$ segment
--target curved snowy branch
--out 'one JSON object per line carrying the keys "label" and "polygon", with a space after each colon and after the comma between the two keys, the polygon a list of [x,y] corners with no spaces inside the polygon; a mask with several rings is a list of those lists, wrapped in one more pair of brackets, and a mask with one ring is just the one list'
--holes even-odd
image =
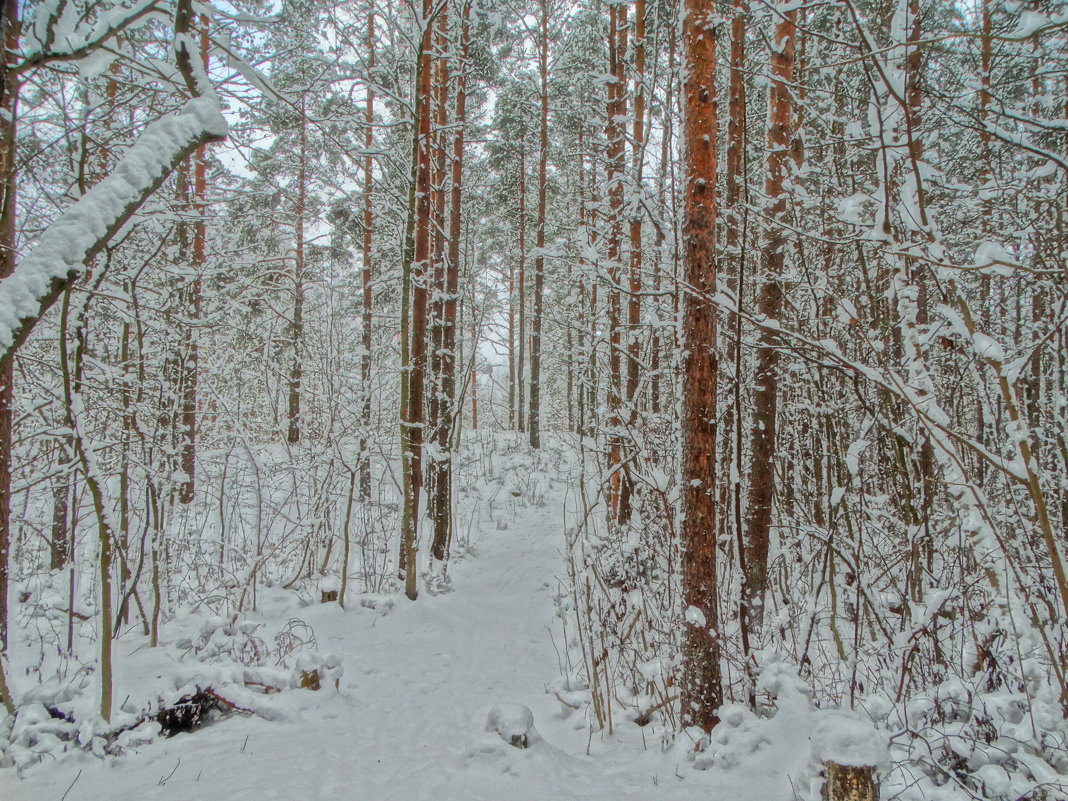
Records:
{"label": "curved snowy branch", "polygon": [[87,263],[97,255],[177,166],[199,146],[226,137],[227,125],[213,96],[191,99],[179,110],[148,125],[135,143],[123,156],[112,172],[78,200],[44,231],[33,251],[22,259],[12,274],[0,281],[0,354],[6,359],[24,342],[38,321],[69,285],[85,271]]}

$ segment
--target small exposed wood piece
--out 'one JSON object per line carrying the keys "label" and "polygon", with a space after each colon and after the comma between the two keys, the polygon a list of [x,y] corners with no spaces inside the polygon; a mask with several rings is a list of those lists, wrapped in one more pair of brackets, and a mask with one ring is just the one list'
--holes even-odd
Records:
{"label": "small exposed wood piece", "polygon": [[338,601],[339,593],[337,590],[323,590],[321,593],[321,601],[323,604],[330,603],[335,603]]}
{"label": "small exposed wood piece", "polygon": [[321,689],[320,675],[318,669],[314,669],[307,671],[302,671],[299,686],[303,689],[308,689],[313,691],[317,691]]}
{"label": "small exposed wood piece", "polygon": [[875,768],[870,766],[856,766],[842,765],[828,760],[825,764],[825,782],[823,786],[821,796],[824,801],[879,801],[879,787],[875,777]]}

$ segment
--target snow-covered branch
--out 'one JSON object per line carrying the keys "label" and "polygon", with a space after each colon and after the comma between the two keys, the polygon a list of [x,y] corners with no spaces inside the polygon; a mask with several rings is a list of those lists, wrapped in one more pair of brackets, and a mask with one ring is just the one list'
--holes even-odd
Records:
{"label": "snow-covered branch", "polygon": [[0,347],[7,357],[23,343],[37,322],[68,286],[84,272],[87,263],[95,257],[178,165],[201,144],[222,139],[227,134],[227,125],[214,96],[190,99],[181,109],[148,125],[136,142],[123,156],[113,171],[77,201],[44,231],[33,251],[20,261],[12,275],[0,281]]}

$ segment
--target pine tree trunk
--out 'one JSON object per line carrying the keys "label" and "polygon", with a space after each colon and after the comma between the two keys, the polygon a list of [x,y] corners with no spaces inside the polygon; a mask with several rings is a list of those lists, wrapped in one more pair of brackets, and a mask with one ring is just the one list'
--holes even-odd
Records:
{"label": "pine tree trunk", "polygon": [[716,290],[716,144],[717,118],[715,88],[715,10],[713,0],[686,0],[684,39],[684,148],[685,212],[682,233],[684,251],[683,278],[685,289],[681,326],[683,352],[681,402],[681,504],[682,590],[686,616],[681,695],[684,722],[709,731],[718,721],[717,712],[723,698],[720,677],[720,643],[718,634],[716,532],[716,398],[717,392],[716,311],[710,299]]}
{"label": "pine tree trunk", "polygon": [[[741,612],[749,637],[755,640],[759,635],[762,623],[775,484],[779,357],[776,338],[765,329],[761,329],[757,352],[750,471],[751,480],[747,501]],[[768,200],[768,231],[763,253],[763,280],[758,294],[757,311],[765,319],[777,321],[782,309],[783,294],[781,281],[784,271],[787,200],[784,187],[793,135],[793,104],[791,96],[796,34],[796,13],[795,9],[783,12],[776,26],[771,45],[771,85],[769,91],[768,159],[766,168],[765,193]]]}
{"label": "pine tree trunk", "polygon": [[610,20],[608,50],[609,70],[606,135],[606,181],[609,206],[607,257],[608,287],[609,375],[608,401],[609,415],[608,469],[609,473],[609,519],[612,526],[625,524],[629,516],[629,507],[624,496],[624,485],[622,397],[624,392],[621,355],[622,343],[622,303],[620,281],[622,254],[622,221],[624,201],[624,119],[626,112],[624,57],[627,47],[627,8],[620,3],[609,7]]}
{"label": "pine tree trunk", "polygon": [[548,146],[548,15],[547,0],[541,0],[538,48],[538,61],[540,92],[538,194],[536,241],[537,253],[534,266],[533,308],[532,310],[529,395],[529,413],[528,430],[530,447],[540,449],[540,398],[542,315],[543,306],[546,232],[547,174]]}

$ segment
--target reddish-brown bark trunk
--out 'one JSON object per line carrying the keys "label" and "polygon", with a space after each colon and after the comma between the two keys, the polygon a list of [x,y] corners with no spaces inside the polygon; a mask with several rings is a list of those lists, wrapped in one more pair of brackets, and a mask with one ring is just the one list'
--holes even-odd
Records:
{"label": "reddish-brown bark trunk", "polygon": [[682,311],[683,348],[681,414],[681,504],[682,592],[686,616],[681,695],[684,722],[709,731],[718,721],[717,712],[723,698],[720,677],[720,643],[718,629],[718,594],[716,544],[716,397],[717,393],[716,312],[710,299],[716,289],[716,147],[717,113],[715,87],[715,5],[713,0],[686,0],[684,39],[684,146],[685,214],[682,231],[685,294]]}

